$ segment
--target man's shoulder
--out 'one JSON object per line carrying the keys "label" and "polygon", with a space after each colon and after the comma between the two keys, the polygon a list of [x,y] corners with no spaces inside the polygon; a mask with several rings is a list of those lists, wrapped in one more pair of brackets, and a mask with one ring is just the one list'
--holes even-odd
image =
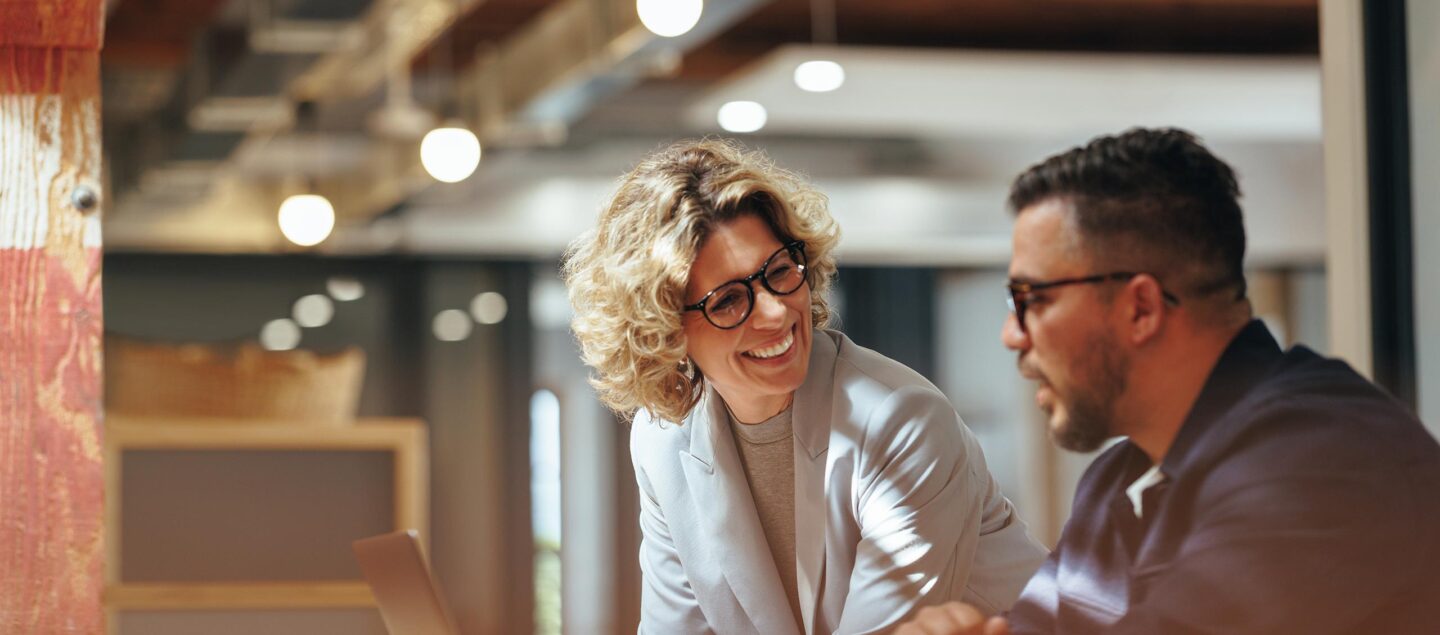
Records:
{"label": "man's shoulder", "polygon": [[1214,430],[1215,451],[1233,454],[1273,444],[1289,444],[1289,455],[1302,459],[1327,460],[1348,456],[1365,460],[1393,461],[1418,452],[1418,456],[1440,461],[1440,448],[1411,411],[1380,388],[1358,374],[1343,361],[1322,357],[1306,347],[1295,347],[1286,353],[1281,363],[1249,389]]}
{"label": "man's shoulder", "polygon": [[1392,495],[1417,469],[1431,479],[1440,474],[1440,446],[1409,409],[1339,360],[1328,359],[1300,346],[1286,353],[1273,370],[1257,380],[1235,404],[1206,430],[1184,461],[1184,477],[1192,481],[1201,500],[1224,500],[1241,491],[1270,491],[1283,498],[1329,500],[1342,482],[1349,492],[1369,492],[1376,497]]}

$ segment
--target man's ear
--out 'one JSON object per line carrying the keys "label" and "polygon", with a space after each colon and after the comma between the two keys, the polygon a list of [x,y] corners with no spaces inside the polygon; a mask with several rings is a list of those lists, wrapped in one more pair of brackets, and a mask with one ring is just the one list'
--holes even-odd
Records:
{"label": "man's ear", "polygon": [[1163,290],[1158,280],[1151,274],[1139,274],[1130,280],[1125,286],[1123,291],[1126,301],[1129,337],[1133,343],[1138,345],[1145,344],[1158,335],[1165,323],[1168,307],[1166,303]]}

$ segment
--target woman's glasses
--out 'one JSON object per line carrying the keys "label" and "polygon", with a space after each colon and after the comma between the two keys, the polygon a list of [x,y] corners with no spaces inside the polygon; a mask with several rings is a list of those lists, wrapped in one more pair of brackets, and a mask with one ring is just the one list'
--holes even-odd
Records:
{"label": "woman's glasses", "polygon": [[740,326],[749,316],[755,303],[755,294],[752,283],[758,279],[764,288],[776,296],[787,295],[796,291],[807,281],[808,268],[803,241],[796,240],[788,243],[769,256],[756,272],[744,278],[730,281],[712,290],[694,304],[683,307],[685,311],[702,311],[708,321],[717,328],[730,329]]}

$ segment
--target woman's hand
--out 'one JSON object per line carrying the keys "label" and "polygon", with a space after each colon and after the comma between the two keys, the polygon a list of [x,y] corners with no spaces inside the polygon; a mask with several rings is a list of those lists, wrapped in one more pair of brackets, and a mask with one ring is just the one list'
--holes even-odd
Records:
{"label": "woman's hand", "polygon": [[975,607],[959,602],[949,602],[942,605],[922,608],[913,620],[899,626],[893,635],[1009,635],[1008,623],[1004,618],[994,617],[987,620]]}

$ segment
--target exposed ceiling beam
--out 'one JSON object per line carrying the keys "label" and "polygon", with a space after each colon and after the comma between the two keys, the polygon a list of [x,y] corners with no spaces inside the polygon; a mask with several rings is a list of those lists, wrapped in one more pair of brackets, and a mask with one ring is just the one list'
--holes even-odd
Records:
{"label": "exposed ceiling beam", "polygon": [[[541,136],[551,136],[583,115],[596,101],[629,87],[669,64],[671,69],[682,51],[698,46],[763,4],[763,0],[711,0],[700,24],[689,33],[670,40],[653,35],[640,24],[633,0],[560,0],[497,45],[482,51],[455,80],[456,114],[487,143],[505,144]],[[376,149],[379,171],[350,175],[320,182],[318,189],[348,218],[367,218],[401,204],[410,196],[433,183],[420,166],[417,142],[397,142]]]}

